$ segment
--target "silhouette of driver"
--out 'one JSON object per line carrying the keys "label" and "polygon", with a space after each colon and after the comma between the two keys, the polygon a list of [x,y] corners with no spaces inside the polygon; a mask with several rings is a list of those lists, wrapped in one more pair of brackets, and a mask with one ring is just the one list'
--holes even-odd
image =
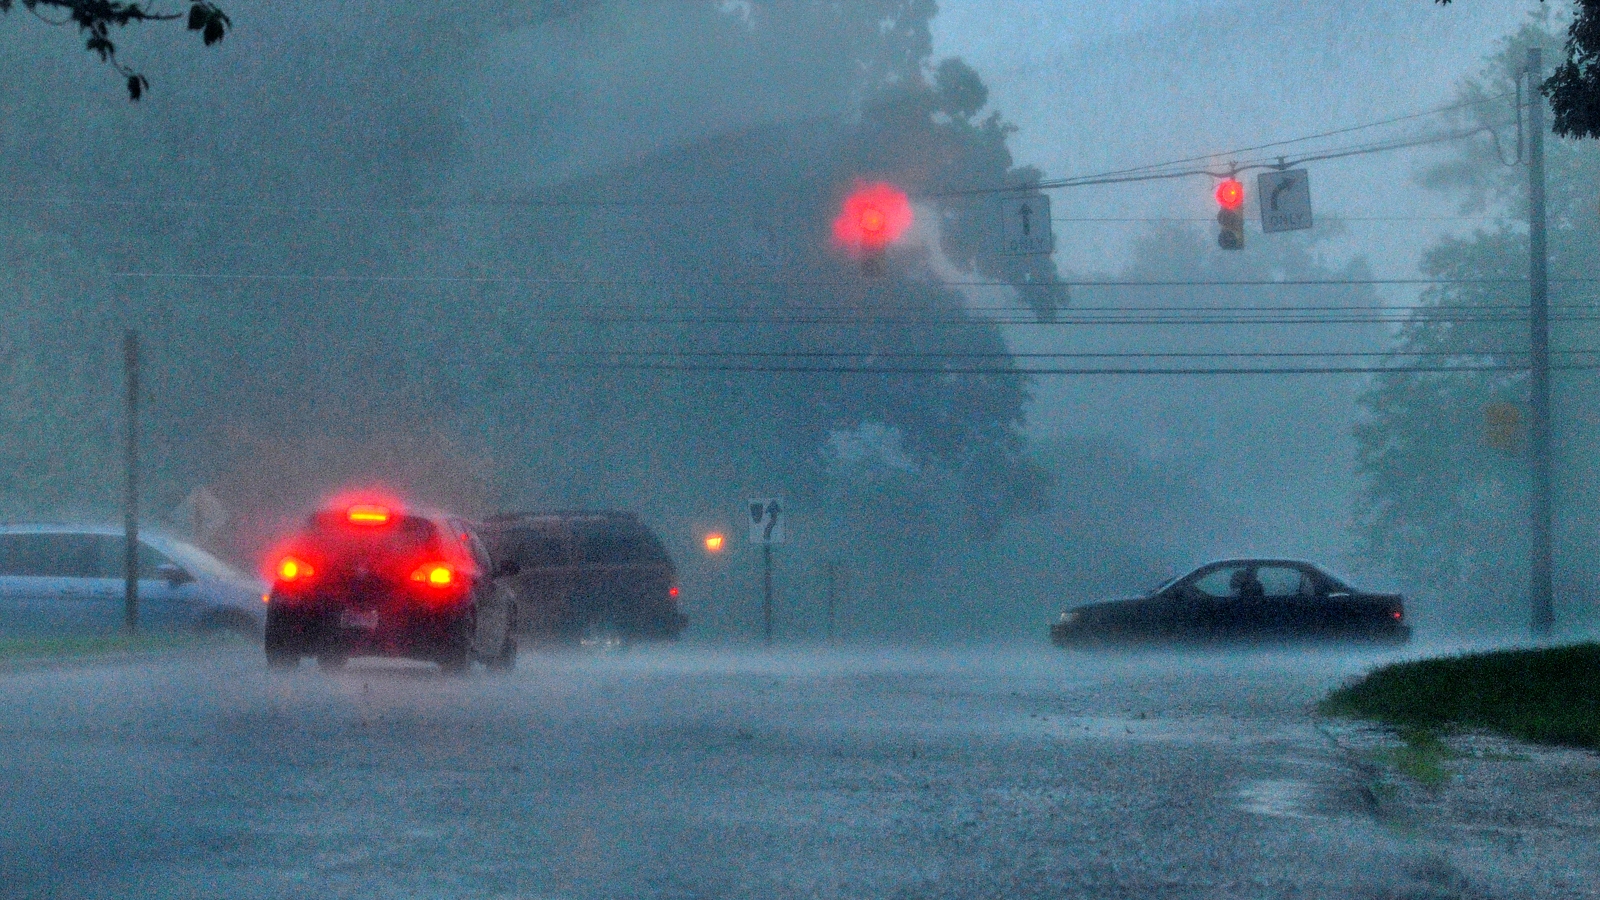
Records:
{"label": "silhouette of driver", "polygon": [[1230,578],[1230,586],[1233,594],[1241,600],[1257,600],[1264,597],[1264,587],[1256,576],[1254,568],[1241,568],[1233,572]]}

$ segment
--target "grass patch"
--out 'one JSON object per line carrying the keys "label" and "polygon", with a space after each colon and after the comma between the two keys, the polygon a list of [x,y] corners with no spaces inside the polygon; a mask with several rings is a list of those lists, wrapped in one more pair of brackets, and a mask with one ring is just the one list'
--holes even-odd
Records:
{"label": "grass patch", "polygon": [[196,635],[180,633],[152,633],[132,635],[118,634],[79,636],[0,637],[0,661],[33,660],[133,653],[152,653],[194,646],[206,639]]}
{"label": "grass patch", "polygon": [[1404,743],[1400,748],[1381,752],[1381,758],[1402,774],[1430,788],[1438,788],[1450,779],[1450,773],[1444,764],[1449,760],[1459,758],[1458,754],[1448,747],[1436,731],[1418,728],[1402,728],[1399,733]]}
{"label": "grass patch", "polygon": [[1379,668],[1356,682],[1333,691],[1317,705],[1324,715],[1371,719],[1398,729],[1410,748],[1416,743],[1407,734],[1433,733],[1456,728],[1480,728],[1529,742],[1600,750],[1600,644],[1589,643],[1560,648],[1500,651],[1394,664]]}

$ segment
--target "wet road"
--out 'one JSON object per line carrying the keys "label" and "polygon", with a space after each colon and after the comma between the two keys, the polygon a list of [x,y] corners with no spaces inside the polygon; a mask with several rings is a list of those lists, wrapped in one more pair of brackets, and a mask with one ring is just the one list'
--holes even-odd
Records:
{"label": "wet road", "polygon": [[1385,654],[1281,651],[1226,655],[1154,653],[1117,657],[1060,653],[1047,647],[963,652],[718,651],[685,649],[525,657],[514,674],[447,679],[424,667],[365,664],[331,677],[310,669],[269,675],[252,649],[224,648],[157,659],[0,674],[0,893],[7,897],[716,898],[1172,898],[1516,896],[1515,878],[1462,893],[1447,850],[1377,819],[1369,784],[1306,710],[1326,689],[1386,658]]}

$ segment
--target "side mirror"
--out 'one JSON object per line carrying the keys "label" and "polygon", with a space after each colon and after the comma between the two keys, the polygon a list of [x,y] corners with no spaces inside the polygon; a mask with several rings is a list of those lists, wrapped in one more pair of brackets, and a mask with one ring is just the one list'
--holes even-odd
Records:
{"label": "side mirror", "polygon": [[507,577],[517,575],[520,571],[520,567],[514,559],[507,559],[499,561],[495,564],[492,570],[491,577],[496,578]]}
{"label": "side mirror", "polygon": [[166,581],[171,587],[175,588],[195,581],[195,578],[180,566],[172,563],[163,563],[156,568],[156,575]]}

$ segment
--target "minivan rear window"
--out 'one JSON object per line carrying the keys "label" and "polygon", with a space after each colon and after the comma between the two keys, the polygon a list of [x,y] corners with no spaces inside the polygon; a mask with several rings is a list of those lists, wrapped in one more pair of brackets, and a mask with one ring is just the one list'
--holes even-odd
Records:
{"label": "minivan rear window", "polygon": [[658,540],[645,528],[635,523],[611,521],[574,523],[579,555],[584,562],[601,565],[666,562],[667,555]]}

